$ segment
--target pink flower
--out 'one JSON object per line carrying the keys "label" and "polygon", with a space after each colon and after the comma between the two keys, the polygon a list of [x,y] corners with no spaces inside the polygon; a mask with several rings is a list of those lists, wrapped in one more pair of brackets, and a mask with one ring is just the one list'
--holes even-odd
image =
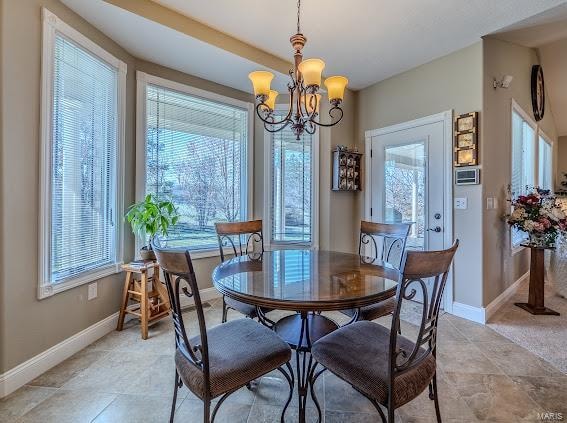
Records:
{"label": "pink flower", "polygon": [[533,230],[536,232],[544,232],[545,228],[543,224],[539,222],[535,222],[533,225]]}
{"label": "pink flower", "polygon": [[546,229],[550,228],[551,227],[551,223],[549,219],[545,218],[540,218],[539,221],[544,227]]}

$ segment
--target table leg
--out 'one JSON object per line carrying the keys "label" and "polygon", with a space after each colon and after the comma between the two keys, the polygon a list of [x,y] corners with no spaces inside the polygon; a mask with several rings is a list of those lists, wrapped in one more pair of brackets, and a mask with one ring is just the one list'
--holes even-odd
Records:
{"label": "table leg", "polygon": [[126,309],[128,305],[129,296],[129,292],[131,280],[132,273],[128,271],[126,273],[124,286],[123,291],[122,301],[119,315],[117,327],[117,331],[122,331],[123,327],[125,316]]}
{"label": "table leg", "polygon": [[550,309],[545,307],[544,302],[544,284],[545,250],[541,248],[531,248],[530,277],[529,286],[528,303],[515,303],[515,305],[535,315],[560,315],[559,313]]}
{"label": "table leg", "polygon": [[[310,352],[311,346],[309,320],[307,312],[301,312],[301,329],[299,335],[299,339],[296,350],[296,376],[298,387],[299,417],[299,422],[304,423],[306,420],[306,410],[309,391],[311,391],[312,398],[316,406],[318,414],[318,422],[322,422],[322,411],[315,394],[314,386],[310,383],[317,364],[313,359]],[[305,339],[307,346],[302,346]]]}

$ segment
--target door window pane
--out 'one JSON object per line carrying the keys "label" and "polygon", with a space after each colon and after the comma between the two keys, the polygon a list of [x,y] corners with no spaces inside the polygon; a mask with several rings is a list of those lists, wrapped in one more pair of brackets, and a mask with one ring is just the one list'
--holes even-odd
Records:
{"label": "door window pane", "polygon": [[424,249],[425,211],[426,162],[425,143],[423,141],[406,145],[385,147],[384,180],[385,185],[384,218],[385,223],[413,223],[407,242],[407,247],[413,249]]}

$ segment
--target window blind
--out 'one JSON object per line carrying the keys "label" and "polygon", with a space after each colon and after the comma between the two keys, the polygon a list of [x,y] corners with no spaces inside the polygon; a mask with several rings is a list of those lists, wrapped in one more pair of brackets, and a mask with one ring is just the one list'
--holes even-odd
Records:
{"label": "window blind", "polygon": [[271,162],[272,170],[271,227],[271,236],[273,242],[294,242],[307,243],[311,242],[312,234],[312,136],[305,132],[298,141],[289,127],[281,131],[274,133],[272,137],[272,153]]}
{"label": "window blind", "polygon": [[[525,194],[533,188],[535,184],[535,156],[534,145],[535,129],[519,114],[515,110],[512,113],[512,166],[511,189],[513,197]],[[527,238],[527,234],[512,228],[512,245],[517,246]]]}
{"label": "window blind", "polygon": [[553,167],[552,160],[552,146],[541,136],[539,136],[538,169],[538,183],[539,187],[545,190],[553,190],[553,186],[552,171]]}
{"label": "window blind", "polygon": [[60,283],[90,271],[114,264],[116,260],[116,228],[115,223],[117,172],[117,145],[118,140],[117,109],[118,70],[85,50],[61,34],[57,34],[55,39],[52,107],[51,184],[51,230],[50,279],[52,283]]}
{"label": "window blind", "polygon": [[168,241],[169,245],[195,249],[218,248],[214,222],[247,220],[247,169],[248,113],[247,109],[202,98],[155,85],[149,84],[146,89],[146,193],[154,193],[160,198],[172,199],[180,214],[179,222],[171,232]]}

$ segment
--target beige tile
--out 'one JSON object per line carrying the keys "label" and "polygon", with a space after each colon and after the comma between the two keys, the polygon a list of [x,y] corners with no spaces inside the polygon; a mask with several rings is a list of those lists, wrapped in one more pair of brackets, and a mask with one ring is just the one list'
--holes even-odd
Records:
{"label": "beige tile", "polygon": [[[215,423],[247,423],[251,408],[252,405],[235,403],[222,403],[215,418]],[[189,399],[185,399],[177,409],[175,415],[175,422],[183,423],[190,422],[202,422],[204,406],[202,401]],[[257,420],[250,420],[250,422],[255,421]],[[211,407],[211,415],[212,411],[213,407]]]}
{"label": "beige tile", "polygon": [[487,326],[473,322],[451,315],[447,315],[446,319],[465,337],[469,340],[475,342],[489,342],[493,341],[498,342],[512,342],[502,336]]}
{"label": "beige tile", "polygon": [[118,351],[111,351],[104,359],[96,362],[88,368],[80,372],[63,385],[62,388],[68,390],[86,389],[99,392],[118,393],[122,393],[125,387],[143,370],[150,369],[160,358],[160,356],[150,355],[138,352],[128,354]]}
{"label": "beige tile", "polygon": [[[438,383],[438,394],[442,420],[451,419],[457,419],[474,420],[476,415],[470,410],[465,401],[461,398],[453,387],[443,380],[439,378]],[[422,394],[412,401],[399,408],[398,411],[404,422],[409,421],[413,418],[428,418],[435,422],[435,411],[434,402],[429,397],[429,392],[427,388]]]}
{"label": "beige tile", "polygon": [[116,395],[104,393],[99,393],[87,390],[70,391],[58,390],[57,392],[25,414],[19,422],[26,423],[65,423],[90,422],[101,412],[115,399]]}
{"label": "beige tile", "polygon": [[[95,419],[93,423],[141,423],[168,422],[171,408],[171,402],[160,397],[137,395],[118,395],[115,400],[102,411]],[[182,403],[179,401],[178,406]]]}
{"label": "beige tile", "polygon": [[437,363],[441,370],[447,372],[463,372],[475,374],[502,374],[502,371],[482,353],[480,349],[470,342],[450,341],[438,344]]}
{"label": "beige tile", "polygon": [[32,386],[38,386],[59,388],[65,383],[80,372],[84,370],[99,360],[104,358],[109,352],[103,351],[86,349],[77,353],[71,357],[35,379],[28,384]]}
{"label": "beige tile", "polygon": [[448,373],[447,376],[449,381],[455,388],[474,414],[477,419],[501,422],[532,421],[536,421],[537,413],[540,408],[529,396],[508,377],[504,375],[484,375],[461,373]]}
{"label": "beige tile", "polygon": [[56,390],[51,388],[36,387],[24,386],[11,394],[0,400],[0,422],[9,422],[23,415],[48,398],[56,392]]}
{"label": "beige tile", "polygon": [[[284,406],[289,397],[289,384],[283,377],[272,372],[268,375],[263,377],[257,388],[256,393],[255,403],[259,405],[274,405],[282,407]],[[315,385],[317,400],[322,408],[325,400],[324,381],[324,377],[319,377]],[[299,402],[298,397],[297,382],[294,387],[292,398],[290,405],[292,407],[298,407]],[[314,409],[315,405],[312,400],[311,396],[308,397],[307,407]]]}
{"label": "beige tile", "polygon": [[[280,422],[280,419],[282,411],[282,407],[271,405],[266,405],[254,404],[251,409],[248,422],[251,423],[273,423]],[[286,410],[285,417],[285,422],[299,422],[299,410],[295,407],[290,407]],[[308,408],[306,411],[306,421],[309,423],[319,423],[316,411],[313,409]]]}
{"label": "beige tile", "polygon": [[[376,423],[381,421],[376,414],[354,413],[350,412],[330,411],[325,412],[325,423],[347,423],[345,422],[354,423]],[[402,422],[401,417],[395,418],[395,422]]]}
{"label": "beige tile", "polygon": [[348,384],[336,376],[328,372],[325,375],[325,409],[328,411],[336,411],[357,412],[377,415],[377,411],[369,400],[355,390]]}
{"label": "beige tile", "polygon": [[515,376],[511,378],[517,386],[526,391],[531,398],[540,406],[541,412],[562,413],[565,419],[567,416],[567,377],[563,376],[553,377],[531,377]]}
{"label": "beige tile", "polygon": [[499,342],[486,342],[477,344],[477,345],[489,359],[497,365],[505,374],[513,376],[553,376],[558,374],[557,370],[551,365],[544,360],[531,353],[527,350],[513,343],[507,342],[503,343]]}

